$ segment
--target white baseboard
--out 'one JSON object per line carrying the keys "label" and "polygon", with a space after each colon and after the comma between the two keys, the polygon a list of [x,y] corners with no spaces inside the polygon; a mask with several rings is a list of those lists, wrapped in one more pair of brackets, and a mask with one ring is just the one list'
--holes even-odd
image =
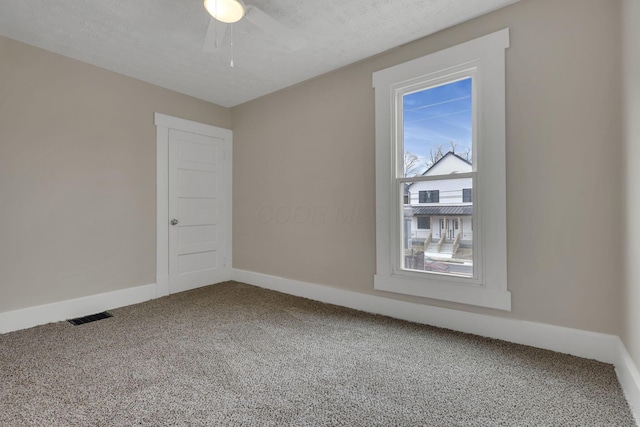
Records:
{"label": "white baseboard", "polygon": [[408,302],[292,280],[237,269],[233,278],[238,281],[286,293],[363,311],[454,330],[560,352],[613,364],[616,336],[532,322],[472,313]]}
{"label": "white baseboard", "polygon": [[618,338],[616,343],[617,351],[617,359],[615,363],[616,371],[619,381],[636,419],[636,423],[640,426],[640,373],[636,365],[627,350],[622,341]]}
{"label": "white baseboard", "polygon": [[[71,319],[125,306],[139,303],[169,295],[169,275],[157,276],[157,283],[130,288],[84,297],[47,304],[6,312],[0,312],[0,334],[28,328],[59,321]],[[226,267],[219,275],[211,280],[220,283],[232,279],[232,270]],[[188,289],[193,289],[209,285],[199,285]]]}
{"label": "white baseboard", "polygon": [[622,387],[637,420],[640,419],[640,374],[622,342],[618,336],[575,329],[539,323],[466,312],[391,299],[378,296],[365,294],[248,271],[235,269],[233,278],[237,281],[293,295],[390,317],[444,328],[573,355],[614,365]]}
{"label": "white baseboard", "polygon": [[80,317],[116,308],[143,302],[156,298],[156,284],[151,284],[69,300],[12,311],[0,313],[0,334],[28,328],[49,323]]}
{"label": "white baseboard", "polygon": [[170,293],[169,281],[169,277],[168,275],[164,275],[162,276],[157,276],[156,279],[156,298],[159,298],[164,296],[168,296]]}

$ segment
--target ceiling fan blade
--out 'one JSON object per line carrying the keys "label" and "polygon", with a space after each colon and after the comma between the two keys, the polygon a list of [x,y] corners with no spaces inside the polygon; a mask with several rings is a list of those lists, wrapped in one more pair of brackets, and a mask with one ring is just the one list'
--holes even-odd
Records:
{"label": "ceiling fan blade", "polygon": [[246,10],[245,18],[253,24],[271,36],[276,42],[285,46],[294,51],[300,50],[306,44],[306,40],[299,34],[297,32],[286,27],[270,16],[255,6],[247,5]]}
{"label": "ceiling fan blade", "polygon": [[227,30],[230,24],[228,24],[218,21],[212,17],[209,23],[202,50],[205,52],[213,52],[221,47]]}

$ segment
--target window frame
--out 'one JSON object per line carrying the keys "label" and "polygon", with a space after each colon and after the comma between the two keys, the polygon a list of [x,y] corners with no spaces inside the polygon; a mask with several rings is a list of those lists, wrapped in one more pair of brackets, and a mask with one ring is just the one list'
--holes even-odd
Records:
{"label": "window frame", "polygon": [[[376,201],[377,205],[376,238],[376,273],[374,277],[374,289],[511,311],[511,295],[507,288],[506,240],[505,79],[505,49],[509,47],[509,28],[491,34],[373,73],[373,86],[375,90],[376,132]],[[474,277],[466,278],[402,269],[401,257],[402,185],[398,185],[403,174],[396,141],[401,139],[401,109],[398,105],[399,94],[460,80],[466,76],[473,77],[474,123],[473,172],[454,176],[468,175],[473,178],[472,187],[475,191],[473,206],[474,254]]]}

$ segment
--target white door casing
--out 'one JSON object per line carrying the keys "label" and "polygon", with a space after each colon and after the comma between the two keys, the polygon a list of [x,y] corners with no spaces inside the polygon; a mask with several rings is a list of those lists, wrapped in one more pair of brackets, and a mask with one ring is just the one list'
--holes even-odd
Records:
{"label": "white door casing", "polygon": [[[159,296],[182,291],[231,279],[231,198],[232,134],[229,130],[156,113],[155,122],[157,129],[157,255],[156,282]],[[170,225],[175,218],[178,224]]]}

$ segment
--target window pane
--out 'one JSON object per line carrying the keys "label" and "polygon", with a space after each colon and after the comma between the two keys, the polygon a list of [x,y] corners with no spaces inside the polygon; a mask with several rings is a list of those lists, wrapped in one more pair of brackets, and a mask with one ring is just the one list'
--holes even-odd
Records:
{"label": "window pane", "polygon": [[[461,80],[403,95],[404,177],[420,176],[424,174],[450,152],[455,154],[470,162],[472,158],[472,78],[466,78]],[[443,173],[447,174],[456,171],[436,171],[431,172]]]}
{"label": "window pane", "polygon": [[417,216],[417,229],[430,229],[430,217],[426,216]]}
{"label": "window pane", "polygon": [[[465,200],[472,187],[472,178],[445,178],[431,181],[413,182],[401,185],[405,196],[409,200],[408,204],[402,203],[402,268],[408,270],[468,277],[473,277],[474,272],[473,261],[473,203]],[[423,203],[421,194],[439,194],[438,202]],[[445,159],[444,163],[454,160]]]}
{"label": "window pane", "polygon": [[463,202],[472,202],[472,192],[470,188],[467,188],[463,189]]}

